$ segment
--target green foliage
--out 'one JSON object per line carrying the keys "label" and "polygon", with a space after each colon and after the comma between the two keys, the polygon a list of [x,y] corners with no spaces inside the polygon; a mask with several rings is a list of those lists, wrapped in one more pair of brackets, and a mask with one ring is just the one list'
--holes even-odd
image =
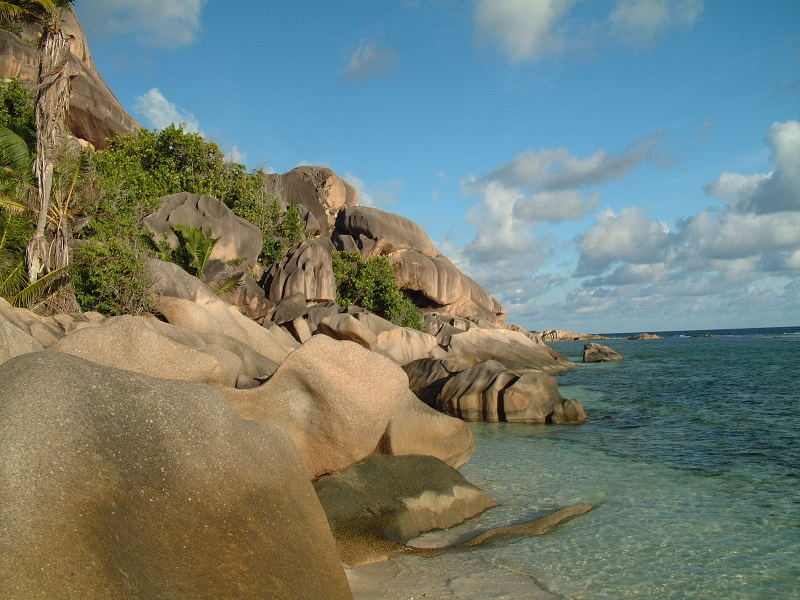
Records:
{"label": "green foliage", "polygon": [[205,270],[209,261],[214,247],[220,239],[199,228],[178,225],[171,228],[178,240],[174,249],[165,240],[155,244],[146,234],[144,238],[149,241],[152,248],[160,259],[177,264],[186,271],[202,280],[205,280]]}
{"label": "green foliage", "polygon": [[146,264],[146,253],[139,244],[123,238],[103,241],[91,240],[75,248],[70,269],[70,273],[78,302],[83,310],[94,310],[107,315],[130,314],[139,314],[153,310],[150,296],[153,284],[152,278]]}
{"label": "green foliage", "polygon": [[24,140],[28,148],[34,148],[36,139],[35,132],[35,124],[34,101],[33,93],[24,86],[17,80],[11,80],[7,82],[0,82],[0,125],[12,131]]}
{"label": "green foliage", "polygon": [[396,281],[387,256],[376,256],[364,261],[359,252],[334,252],[332,256],[334,274],[337,284],[337,302],[343,306],[355,305],[360,306],[401,326],[410,327],[421,331],[423,327],[422,314],[409,298],[403,294]]}
{"label": "green foliage", "polygon": [[[237,200],[231,208],[235,213],[258,227],[262,231],[263,242],[259,260],[267,267],[282,259],[291,246],[305,239],[305,224],[298,211],[297,206],[291,203],[284,212],[278,200],[268,195],[263,184],[255,193],[242,195]],[[263,179],[263,173],[256,172],[253,176]]]}
{"label": "green foliage", "polygon": [[11,297],[25,287],[27,280],[25,276],[24,261],[25,249],[32,233],[33,229],[31,221],[25,214],[15,213],[5,208],[0,205],[0,296],[7,298]]}

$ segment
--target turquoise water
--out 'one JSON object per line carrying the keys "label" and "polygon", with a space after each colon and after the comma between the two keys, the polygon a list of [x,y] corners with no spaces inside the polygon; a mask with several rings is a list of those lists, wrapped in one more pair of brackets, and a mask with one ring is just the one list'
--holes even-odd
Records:
{"label": "turquoise water", "polygon": [[[533,426],[518,424],[474,424],[477,452],[461,472],[504,504],[451,531],[428,534],[419,541],[458,540],[478,528],[527,519],[574,502],[597,503],[595,511],[568,523],[547,536],[503,540],[459,558],[402,558],[401,567],[423,579],[435,571],[448,573],[424,590],[407,590],[404,597],[447,598],[539,598],[542,589],[573,600],[676,599],[800,599],[800,335],[741,335],[710,338],[671,338],[648,341],[605,341],[624,355],[624,362],[583,365],[558,377],[563,396],[582,398],[591,421],[580,427]],[[583,342],[552,344],[555,349],[579,361]],[[461,564],[471,572],[470,588],[465,586]],[[452,581],[459,581],[463,592],[453,591]]]}

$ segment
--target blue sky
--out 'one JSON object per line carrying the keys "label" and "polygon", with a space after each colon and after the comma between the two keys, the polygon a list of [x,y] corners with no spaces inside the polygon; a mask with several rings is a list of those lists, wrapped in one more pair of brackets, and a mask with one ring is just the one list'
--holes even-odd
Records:
{"label": "blue sky", "polygon": [[359,187],[363,202],[409,217],[425,227],[440,249],[499,298],[513,321],[532,329],[567,328],[582,331],[623,331],[800,325],[800,29],[800,2],[733,0],[350,0],[346,1],[78,0],[76,9],[87,32],[97,67],[125,107],[145,126],[160,127],[177,120],[199,130],[247,165],[284,172],[301,163],[327,165]]}

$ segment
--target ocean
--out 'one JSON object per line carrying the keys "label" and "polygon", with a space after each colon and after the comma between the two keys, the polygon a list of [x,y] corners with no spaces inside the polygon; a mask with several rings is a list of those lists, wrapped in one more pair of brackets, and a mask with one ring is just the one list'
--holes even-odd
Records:
{"label": "ocean", "polygon": [[[488,527],[527,520],[572,503],[589,502],[598,507],[545,536],[502,539],[485,548],[431,558],[407,556],[371,568],[384,579],[379,598],[402,600],[565,598],[575,600],[676,599],[739,600],[800,598],[800,327],[661,333],[664,339],[643,341],[615,340],[600,341],[623,354],[624,362],[581,365],[558,377],[561,394],[582,400],[591,420],[576,427],[493,423],[472,424],[478,448],[461,472],[503,505],[449,531],[427,533],[411,543],[438,546],[460,540]],[[584,341],[551,344],[555,349],[580,363]],[[706,333],[716,337],[685,337]]]}

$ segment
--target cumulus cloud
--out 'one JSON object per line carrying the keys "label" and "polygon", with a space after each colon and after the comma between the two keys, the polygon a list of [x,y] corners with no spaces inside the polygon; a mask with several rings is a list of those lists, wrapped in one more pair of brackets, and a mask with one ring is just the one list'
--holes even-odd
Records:
{"label": "cumulus cloud", "polygon": [[225,157],[229,162],[236,163],[243,163],[246,159],[247,154],[236,146],[237,145],[232,145],[225,153]]}
{"label": "cumulus cloud", "polygon": [[396,53],[391,48],[383,47],[375,41],[366,40],[362,42],[350,56],[344,74],[347,79],[354,82],[362,81],[372,77],[389,74],[396,61]]}
{"label": "cumulus cloud", "polygon": [[623,176],[647,159],[656,158],[655,152],[662,136],[658,132],[653,132],[633,142],[619,154],[613,154],[602,149],[585,158],[579,158],[565,148],[548,149],[524,152],[489,173],[481,180],[488,181],[501,181],[508,186],[531,186],[541,190],[556,190],[572,188],[587,184],[598,183]]}
{"label": "cumulus cloud", "polygon": [[600,195],[597,191],[587,197],[578,190],[555,190],[539,192],[529,197],[524,197],[517,199],[513,206],[513,216],[519,219],[530,221],[540,220],[555,223],[566,221],[579,221],[583,219],[584,215],[592,210],[599,204]]}
{"label": "cumulus cloud", "polygon": [[800,121],[789,121],[781,123],[776,122],[770,127],[764,141],[772,150],[771,162],[774,170],[770,173],[749,175],[733,173],[725,173],[704,188],[708,194],[725,199],[736,212],[763,214],[789,210],[800,211]]}
{"label": "cumulus cloud", "polygon": [[166,99],[158,88],[153,88],[135,100],[134,110],[143,117],[153,128],[162,129],[171,124],[182,124],[187,131],[200,132],[198,120],[193,115]]}
{"label": "cumulus cloud", "polygon": [[643,212],[637,208],[625,208],[618,214],[611,209],[606,209],[598,216],[594,225],[579,238],[580,259],[576,274],[582,276],[594,273],[620,261],[638,264],[649,264],[665,261],[671,239],[670,230],[665,222],[648,220]]}
{"label": "cumulus cloud", "polygon": [[609,17],[611,28],[614,35],[633,46],[646,46],[652,44],[658,36],[672,29],[693,24],[702,12],[704,7],[702,0],[621,0]]}
{"label": "cumulus cloud", "polygon": [[559,51],[563,46],[562,38],[553,30],[556,23],[568,11],[574,0],[479,0],[476,4],[475,21],[479,32],[497,40],[510,61],[514,63],[527,60],[535,60],[546,54]]}
{"label": "cumulus cloud", "polygon": [[201,28],[201,14],[206,0],[82,0],[78,6],[86,27],[112,33],[135,32],[141,35],[143,40],[154,45],[165,47],[174,47],[186,45],[195,40]]}
{"label": "cumulus cloud", "polygon": [[495,41],[503,53],[512,64],[528,61],[535,61],[545,56],[583,47],[589,44],[601,44],[612,38],[637,47],[649,46],[661,35],[671,30],[692,25],[703,11],[703,0],[617,0],[612,11],[603,18],[590,25],[581,25],[569,20],[568,15],[576,0],[477,0],[475,11],[475,23],[479,36]]}

